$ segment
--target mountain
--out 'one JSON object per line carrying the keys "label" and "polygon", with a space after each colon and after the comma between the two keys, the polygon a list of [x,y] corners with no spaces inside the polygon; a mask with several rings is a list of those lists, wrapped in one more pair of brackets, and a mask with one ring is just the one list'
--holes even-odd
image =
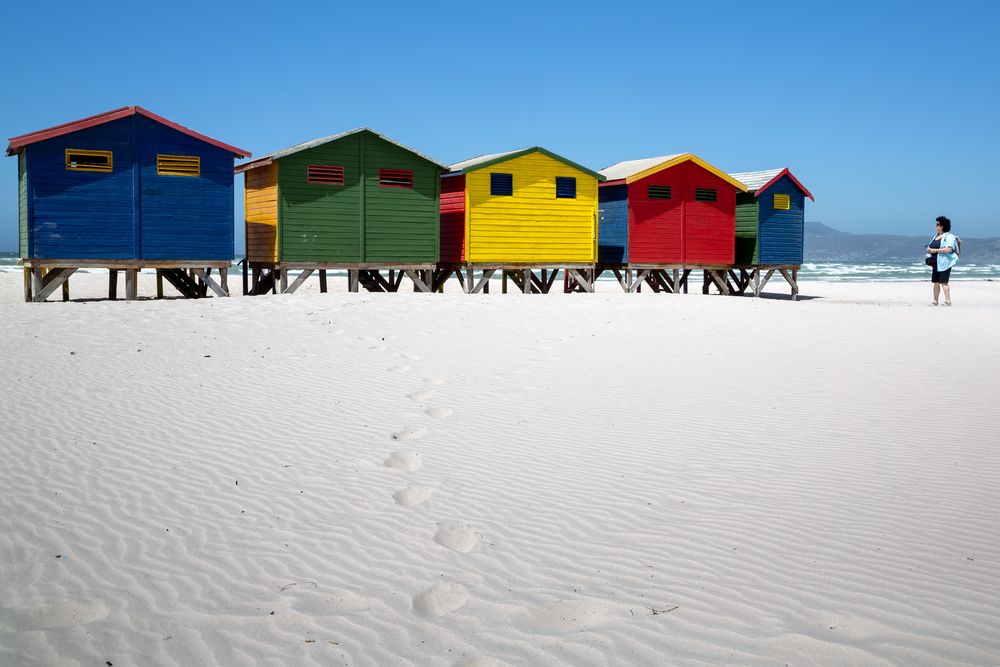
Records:
{"label": "mountain", "polygon": [[[853,234],[837,230],[818,222],[805,222],[804,258],[809,262],[822,261],[857,262],[862,261],[920,261],[924,254],[923,249],[930,240],[932,235],[911,236],[880,234]],[[1000,264],[1000,238],[963,238],[962,261],[979,264]]]}

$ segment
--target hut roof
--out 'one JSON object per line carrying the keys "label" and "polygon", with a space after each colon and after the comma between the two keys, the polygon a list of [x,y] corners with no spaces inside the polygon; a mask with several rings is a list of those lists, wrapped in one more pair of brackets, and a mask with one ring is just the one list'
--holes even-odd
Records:
{"label": "hut roof", "polygon": [[411,148],[367,127],[359,127],[345,132],[311,140],[269,154],[252,161],[236,165],[235,172],[240,173],[252,169],[268,165],[278,159],[359,133],[366,132],[373,134],[386,141],[412,153],[433,164],[443,170],[448,170],[447,166]]}
{"label": "hut roof", "polygon": [[593,176],[600,181],[605,180],[604,176],[599,173],[552,152],[539,146],[535,146],[499,153],[482,155],[452,164],[449,168],[452,174],[466,173],[535,152],[541,153],[555,160]]}
{"label": "hut roof", "polygon": [[729,175],[745,184],[749,192],[759,194],[768,188],[784,176],[787,175],[804,194],[814,201],[814,197],[787,168],[774,169],[758,171],[733,173]]}
{"label": "hut roof", "polygon": [[237,157],[250,157],[251,153],[211,138],[160,116],[139,106],[127,106],[71,122],[11,138],[6,151],[8,156],[15,155],[27,145],[54,138],[137,114],[144,116],[173,129],[220,148],[231,152]]}
{"label": "hut roof", "polygon": [[680,153],[654,157],[620,162],[602,169],[600,173],[606,177],[608,181],[624,180],[627,184],[687,161],[691,161],[695,163],[743,191],[747,189],[743,183],[691,153]]}

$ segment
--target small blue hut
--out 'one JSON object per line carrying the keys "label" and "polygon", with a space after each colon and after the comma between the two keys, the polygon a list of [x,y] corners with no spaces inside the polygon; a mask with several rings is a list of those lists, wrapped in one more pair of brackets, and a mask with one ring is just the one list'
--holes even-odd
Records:
{"label": "small blue hut", "polygon": [[804,227],[804,212],[805,198],[814,199],[812,195],[787,168],[760,171],[735,173],[729,175],[747,186],[748,193],[737,193],[736,220],[736,249],[734,266],[739,267],[779,266],[797,268],[803,261]]}
{"label": "small blue hut", "polygon": [[201,272],[199,279],[208,284],[207,270],[217,266],[222,274],[234,257],[234,157],[250,157],[250,153],[210,138],[134,105],[10,139],[6,155],[18,157],[19,195],[19,252],[24,269],[33,271],[25,295],[42,301],[78,267],[106,268],[125,271],[129,299],[134,297],[135,272],[144,267],[157,268],[176,286],[185,268]]}

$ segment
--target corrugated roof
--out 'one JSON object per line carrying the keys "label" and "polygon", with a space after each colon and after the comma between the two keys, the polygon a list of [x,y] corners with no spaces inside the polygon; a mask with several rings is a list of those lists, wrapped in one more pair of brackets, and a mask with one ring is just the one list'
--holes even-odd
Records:
{"label": "corrugated roof", "polygon": [[678,158],[688,154],[682,153],[620,162],[600,170],[600,173],[605,176],[608,180],[620,180],[651,169],[661,164],[674,161]]}
{"label": "corrugated roof", "polygon": [[459,162],[451,165],[450,170],[452,174],[464,173],[534,152],[538,152],[594,177],[601,181],[605,180],[601,174],[539,146],[532,147],[492,154],[482,155]]}
{"label": "corrugated roof", "polygon": [[730,175],[745,184],[751,192],[756,191],[771,181],[785,169],[783,168],[748,172],[731,173]]}
{"label": "corrugated roof", "polygon": [[448,167],[428,156],[368,127],[360,127],[341,133],[307,141],[263,156],[255,160],[237,165],[235,169],[237,173],[253,168],[270,164],[275,160],[328,143],[362,132],[369,132],[388,142],[413,153],[444,170],[448,170]]}
{"label": "corrugated roof", "polygon": [[139,106],[127,106],[91,116],[86,118],[11,138],[7,150],[7,155],[13,155],[19,152],[25,146],[42,141],[100,125],[122,118],[137,114],[142,115],[173,129],[220,148],[231,152],[238,157],[250,157],[251,153],[211,138],[158,115]]}
{"label": "corrugated roof", "polygon": [[474,166],[489,162],[495,161],[510,156],[528,151],[531,148],[523,148],[499,153],[482,155],[467,159],[463,161],[455,163],[449,166],[449,171],[462,171]]}
{"label": "corrugated roof", "polygon": [[804,194],[814,201],[816,201],[808,189],[785,167],[774,169],[757,171],[732,173],[730,176],[738,180],[746,185],[749,192],[757,194],[766,189],[776,182],[782,177],[786,175],[801,189]]}
{"label": "corrugated roof", "polygon": [[691,161],[741,190],[747,189],[741,182],[691,153],[679,153],[655,157],[620,162],[603,169],[600,173],[610,181],[624,180],[630,183],[686,161]]}

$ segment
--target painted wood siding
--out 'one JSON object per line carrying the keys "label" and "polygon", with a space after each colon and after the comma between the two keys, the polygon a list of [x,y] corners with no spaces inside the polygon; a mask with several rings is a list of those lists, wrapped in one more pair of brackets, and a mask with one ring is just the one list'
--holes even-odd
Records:
{"label": "painted wood siding", "polygon": [[26,162],[26,151],[22,150],[18,155],[18,220],[19,254],[19,258],[29,258],[28,212],[28,188]]}
{"label": "painted wood siding", "polygon": [[[804,225],[804,206],[805,196],[790,178],[785,175],[758,197],[759,215],[759,260],[761,264],[786,264],[797,265],[803,262]],[[774,194],[789,194],[790,210],[775,210],[773,206]]]}
{"label": "painted wood siding", "polygon": [[440,206],[440,255],[439,260],[443,262],[456,263],[465,261],[466,202],[465,197],[466,178],[464,174],[441,177]]}
{"label": "painted wood siding", "polygon": [[756,195],[748,193],[737,193],[736,198],[735,226],[736,231],[735,264],[739,266],[750,266],[757,264],[758,252],[758,238],[757,234],[758,220],[758,208]]}
{"label": "painted wood siding", "polygon": [[[537,152],[471,172],[467,176],[467,200],[469,208],[467,235],[467,261],[483,263],[595,263],[597,243],[596,213],[597,209],[597,178]],[[490,191],[490,172],[513,173],[513,196],[491,196]],[[577,178],[577,195],[575,199],[555,197],[555,179],[558,175]]]}
{"label": "painted wood siding", "polygon": [[[693,162],[687,162],[677,166],[684,170],[684,260],[686,264],[714,264],[731,265],[735,257],[735,204],[736,188],[724,180]],[[695,200],[695,191],[701,188],[712,188],[717,190],[717,200],[713,202]]]}
{"label": "painted wood siding", "polygon": [[[333,262],[356,263],[362,261],[362,234],[364,203],[362,196],[362,134],[353,134],[339,140],[286,156],[278,161],[279,215],[279,260],[285,262]],[[314,184],[307,183],[307,168],[309,164],[344,166],[344,185]]]}
{"label": "painted wood siding", "polygon": [[278,218],[278,165],[273,163],[266,166],[257,168],[244,172],[245,180],[245,227],[247,260],[251,262],[270,263],[277,262],[278,257],[277,240]]}
{"label": "painted wood siding", "polygon": [[629,202],[628,186],[622,183],[613,185],[600,185],[598,190],[599,198],[599,238],[598,261],[602,263],[619,264],[628,262]]}
{"label": "painted wood siding", "polygon": [[[29,222],[32,258],[40,259],[138,259],[138,245],[134,230],[135,203],[134,192],[133,119],[129,117],[36,143],[26,147],[30,181]],[[101,172],[71,171],[66,169],[65,152],[66,148],[111,151],[113,155],[113,169],[111,173]]]}
{"label": "painted wood siding", "polygon": [[[141,234],[141,258],[161,260],[232,260],[234,255],[233,167],[234,157],[232,153],[175,130],[138,114],[132,118],[137,124],[139,147]],[[200,157],[200,176],[158,175],[156,158],[161,154]]]}
{"label": "painted wood siding", "polygon": [[[420,156],[395,144],[386,141],[374,134],[365,132],[363,136],[363,156],[365,191],[364,262],[437,263],[439,254],[439,205],[440,169]],[[380,169],[409,170],[413,175],[413,188],[391,187],[380,187],[379,174]]]}
{"label": "painted wood siding", "polygon": [[[687,163],[683,163],[655,173],[629,184],[629,262],[637,264],[679,264],[683,262],[683,247],[685,184],[685,167]],[[648,198],[649,186],[670,187],[671,199]]]}

